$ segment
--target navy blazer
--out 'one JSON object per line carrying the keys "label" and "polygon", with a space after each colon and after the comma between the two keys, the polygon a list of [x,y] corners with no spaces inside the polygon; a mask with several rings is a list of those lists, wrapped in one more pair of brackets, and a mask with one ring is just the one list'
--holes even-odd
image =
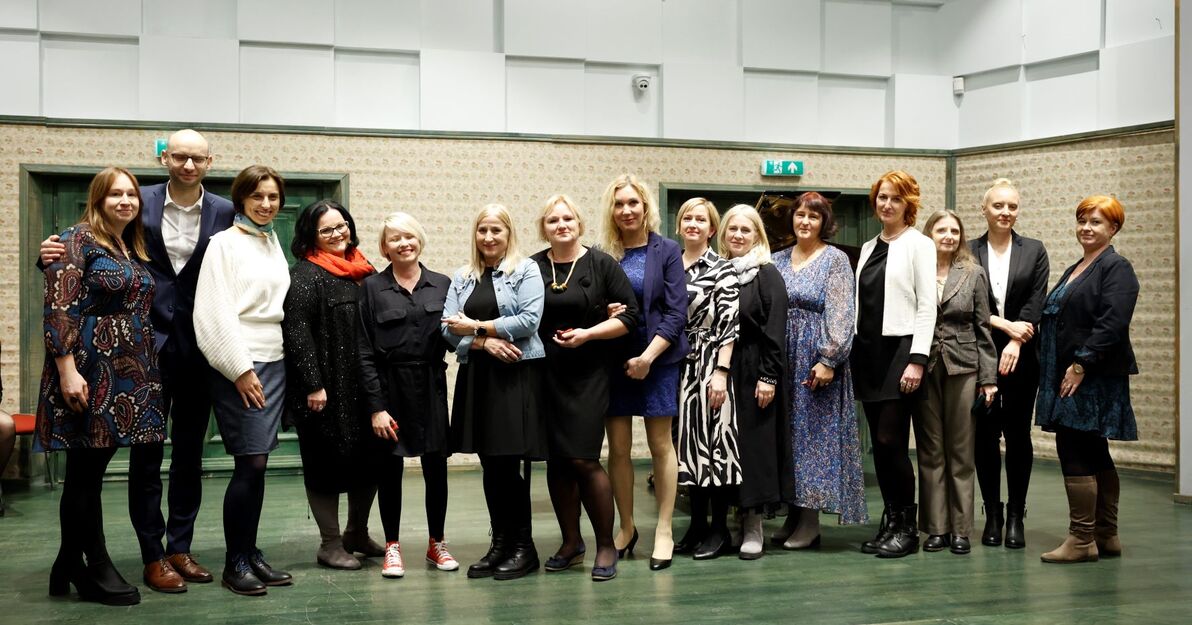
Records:
{"label": "navy blazer", "polygon": [[646,327],[647,345],[656,335],[670,341],[670,347],[657,358],[657,364],[677,364],[687,355],[689,348],[686,331],[688,299],[686,274],[683,266],[682,253],[679,244],[652,231],[648,238],[641,317]]}
{"label": "navy blazer", "polygon": [[[1090,375],[1127,375],[1139,373],[1129,336],[1129,330],[1140,287],[1135,273],[1130,263],[1110,246],[1068,286],[1059,303],[1056,327],[1056,367],[1060,375],[1072,362],[1079,362]],[[1067,269],[1057,283],[1056,288],[1064,284],[1078,263]]]}
{"label": "navy blazer", "polygon": [[161,229],[166,192],[166,183],[141,187],[142,215],[149,261],[147,265],[155,281],[155,294],[152,305],[151,318],[155,332],[156,348],[159,353],[165,348],[177,358],[188,359],[202,355],[197,346],[193,321],[193,310],[199,272],[211,235],[232,227],[234,211],[231,201],[205,190],[201,209],[200,232],[193,254],[179,273],[175,273],[166,249]]}

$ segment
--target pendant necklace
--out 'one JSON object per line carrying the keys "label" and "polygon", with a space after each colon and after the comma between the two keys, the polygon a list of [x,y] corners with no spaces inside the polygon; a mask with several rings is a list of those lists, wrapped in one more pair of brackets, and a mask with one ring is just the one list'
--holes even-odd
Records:
{"label": "pendant necklace", "polygon": [[572,265],[565,279],[561,284],[557,282],[556,268],[555,261],[551,258],[552,280],[550,288],[553,293],[560,294],[566,291],[568,287],[568,284],[578,263],[579,258],[578,256],[572,261]]}

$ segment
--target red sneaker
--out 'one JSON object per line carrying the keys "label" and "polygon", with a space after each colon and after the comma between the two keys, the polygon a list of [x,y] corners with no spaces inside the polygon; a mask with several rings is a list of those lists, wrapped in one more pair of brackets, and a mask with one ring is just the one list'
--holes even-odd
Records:
{"label": "red sneaker", "polygon": [[459,562],[447,551],[445,541],[440,541],[430,538],[426,555],[427,562],[433,565],[440,570],[445,571],[456,571],[459,567]]}

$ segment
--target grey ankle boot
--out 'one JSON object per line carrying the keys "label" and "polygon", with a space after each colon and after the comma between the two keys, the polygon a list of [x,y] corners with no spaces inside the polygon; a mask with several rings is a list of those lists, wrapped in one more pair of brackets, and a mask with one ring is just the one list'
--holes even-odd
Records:
{"label": "grey ankle boot", "polygon": [[344,549],[349,552],[356,552],[368,557],[380,557],[384,555],[385,547],[373,540],[368,533],[368,525],[372,507],[377,491],[376,486],[368,486],[348,492],[348,520],[342,535]]}
{"label": "grey ankle boot", "polygon": [[338,511],[339,495],[315,492],[308,489],[307,495],[312,514],[319,529],[321,540],[321,544],[316,553],[316,560],[319,565],[336,569],[355,570],[361,568],[361,563],[344,549],[338,521]]}

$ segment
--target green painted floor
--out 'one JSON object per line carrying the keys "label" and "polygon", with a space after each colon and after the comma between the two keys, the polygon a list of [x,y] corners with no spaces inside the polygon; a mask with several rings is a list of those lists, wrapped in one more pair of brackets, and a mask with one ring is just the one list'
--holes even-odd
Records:
{"label": "green painted floor", "polygon": [[[611,623],[885,623],[1014,624],[1192,623],[1192,508],[1171,503],[1172,479],[1167,474],[1123,474],[1121,512],[1124,558],[1079,565],[1043,565],[1038,554],[1057,545],[1066,531],[1066,504],[1057,466],[1037,462],[1027,517],[1028,548],[1018,551],[975,545],[972,555],[963,557],[944,552],[884,561],[858,553],[858,544],[872,534],[872,526],[843,528],[825,522],[823,549],[815,552],[772,551],[754,563],[731,558],[700,562],[679,559],[671,569],[653,574],[647,567],[653,524],[645,481],[646,467],[638,467],[642,538],[637,557],[622,562],[618,579],[594,585],[587,568],[552,574],[539,573],[516,581],[468,580],[462,572],[443,573],[422,564],[425,534],[420,475],[407,475],[404,538],[407,576],[399,580],[381,579],[379,561],[368,560],[360,572],[331,571],[314,565],[317,531],[307,512],[300,476],[270,476],[259,542],[272,563],[295,574],[295,586],[270,590],[264,598],[237,597],[215,584],[195,585],[184,595],[163,595],[142,589],[142,604],[124,609],[46,597],[47,572],[57,548],[57,492],[35,486],[24,492],[6,491],[8,514],[0,519],[0,624],[75,623],[253,623]],[[465,567],[487,549],[487,527],[479,470],[453,470],[447,528],[450,548]],[[140,582],[140,567],[134,537],[127,518],[125,483],[106,483],[104,500],[110,552],[127,578]],[[222,563],[221,502],[225,480],[210,479],[195,541],[199,559],[217,573]],[[556,548],[557,530],[546,494],[543,470],[534,474],[536,536],[543,559]],[[880,498],[873,487],[869,493],[871,515],[880,514]],[[379,515],[373,511],[373,536],[381,538]],[[681,515],[675,524],[678,535],[687,523]]]}

